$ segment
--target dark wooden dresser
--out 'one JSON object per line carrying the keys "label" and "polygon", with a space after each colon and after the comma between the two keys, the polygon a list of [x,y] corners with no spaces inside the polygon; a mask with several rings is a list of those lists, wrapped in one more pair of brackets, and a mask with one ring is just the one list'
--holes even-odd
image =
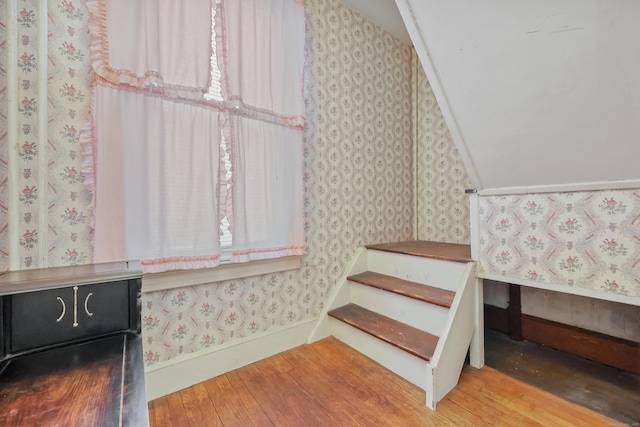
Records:
{"label": "dark wooden dresser", "polygon": [[140,330],[141,288],[142,270],[138,261],[121,262],[5,272],[0,277],[0,411],[0,426],[149,426],[144,384],[144,370]]}

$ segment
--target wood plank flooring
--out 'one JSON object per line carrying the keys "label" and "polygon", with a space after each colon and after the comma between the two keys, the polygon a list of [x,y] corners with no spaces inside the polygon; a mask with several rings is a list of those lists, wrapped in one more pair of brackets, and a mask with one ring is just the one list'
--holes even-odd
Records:
{"label": "wood plank flooring", "polygon": [[465,366],[459,385],[439,403],[435,413],[424,406],[425,396],[423,391],[332,337],[312,344],[299,347],[220,376],[173,394],[149,402],[150,423],[152,427],[229,426],[486,426],[601,426],[620,425],[616,421],[499,373],[488,366],[480,370]]}

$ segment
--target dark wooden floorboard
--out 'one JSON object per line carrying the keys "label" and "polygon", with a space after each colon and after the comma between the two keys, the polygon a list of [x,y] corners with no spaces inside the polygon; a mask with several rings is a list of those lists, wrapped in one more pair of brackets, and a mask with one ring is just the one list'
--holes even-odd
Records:
{"label": "dark wooden floorboard", "polygon": [[635,374],[607,366],[570,354],[526,341],[513,341],[506,334],[487,329],[485,335],[486,364],[501,372],[578,404],[596,410],[625,424],[640,423],[640,375]]}
{"label": "dark wooden floorboard", "polygon": [[366,249],[372,249],[405,254],[429,258],[458,262],[472,262],[471,255],[470,245],[457,244],[438,242],[415,240],[412,241],[398,242],[370,245],[366,245]]}
{"label": "dark wooden floorboard", "polygon": [[[425,407],[425,395],[423,391],[354,350],[334,338],[328,338],[312,344],[302,346],[212,379],[193,387],[194,391],[184,391],[154,400],[149,404],[151,427],[188,426],[195,420],[220,420],[224,426],[436,426],[598,426],[614,425],[615,421],[500,373],[488,366],[480,370],[465,366],[458,386],[439,402],[435,412]],[[205,389],[213,405],[193,404],[207,400],[198,398]],[[184,414],[197,409],[198,414]],[[177,405],[175,394],[182,403]]]}
{"label": "dark wooden floorboard", "polygon": [[450,308],[455,296],[455,292],[431,286],[405,280],[373,272],[367,271],[355,275],[349,276],[348,280],[386,291],[443,307]]}
{"label": "dark wooden floorboard", "polygon": [[434,353],[438,341],[438,337],[429,333],[407,325],[385,316],[363,308],[355,304],[350,303],[327,312],[329,316],[333,317],[407,352],[426,361],[430,360]]}

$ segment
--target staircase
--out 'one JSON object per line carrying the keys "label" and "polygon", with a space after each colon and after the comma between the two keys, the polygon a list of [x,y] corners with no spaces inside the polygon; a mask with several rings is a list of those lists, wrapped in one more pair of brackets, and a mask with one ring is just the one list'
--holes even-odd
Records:
{"label": "staircase", "polygon": [[426,391],[426,406],[434,410],[437,403],[457,384],[472,337],[477,317],[476,308],[476,280],[473,273],[475,263],[471,260],[469,246],[423,241],[409,241],[368,246],[359,249],[339,282],[310,339],[314,341],[332,335]]}

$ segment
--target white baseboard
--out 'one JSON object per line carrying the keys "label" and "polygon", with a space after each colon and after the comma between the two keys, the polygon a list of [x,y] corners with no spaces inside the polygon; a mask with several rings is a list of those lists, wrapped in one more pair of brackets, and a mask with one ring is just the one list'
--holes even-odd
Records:
{"label": "white baseboard", "polygon": [[311,319],[294,325],[258,336],[235,341],[225,345],[151,365],[145,369],[145,377],[146,395],[148,401],[167,395],[247,365],[306,343],[318,319]]}

